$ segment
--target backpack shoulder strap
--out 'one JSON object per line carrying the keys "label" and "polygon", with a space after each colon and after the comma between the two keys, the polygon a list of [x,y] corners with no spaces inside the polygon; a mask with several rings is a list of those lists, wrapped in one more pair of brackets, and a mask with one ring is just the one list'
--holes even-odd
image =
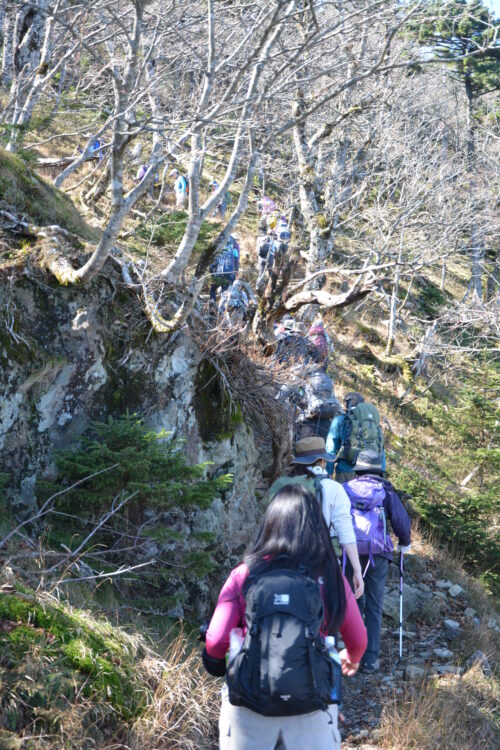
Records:
{"label": "backpack shoulder strap", "polygon": [[314,476],[313,479],[314,490],[317,500],[322,508],[323,498],[322,477]]}

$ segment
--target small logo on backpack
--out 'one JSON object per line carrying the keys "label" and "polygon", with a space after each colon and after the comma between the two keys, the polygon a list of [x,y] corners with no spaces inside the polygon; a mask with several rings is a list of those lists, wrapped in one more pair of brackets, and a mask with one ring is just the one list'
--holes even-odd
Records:
{"label": "small logo on backpack", "polygon": [[289,700],[292,696],[288,694],[284,694],[286,695],[280,695],[280,699],[285,702]]}
{"label": "small logo on backpack", "polygon": [[274,602],[273,600],[274,605],[289,605],[290,601],[290,597],[289,594],[276,594],[275,592],[274,597]]}

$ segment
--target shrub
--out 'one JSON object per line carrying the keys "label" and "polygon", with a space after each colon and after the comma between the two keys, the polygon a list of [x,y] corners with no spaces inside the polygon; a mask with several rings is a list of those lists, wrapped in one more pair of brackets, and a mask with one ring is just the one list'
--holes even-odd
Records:
{"label": "shrub", "polygon": [[53,543],[63,543],[72,549],[81,548],[80,553],[89,556],[84,560],[92,566],[94,549],[101,546],[99,560],[105,560],[108,566],[133,565],[153,559],[154,564],[140,570],[141,593],[147,600],[151,592],[143,588],[148,582],[156,587],[156,594],[165,597],[164,602],[167,606],[175,603],[164,584],[173,578],[178,582],[191,576],[203,576],[213,567],[209,547],[213,537],[207,533],[192,533],[189,524],[191,515],[209,507],[215,495],[226,487],[230,477],[226,476],[211,480],[205,478],[207,465],[188,465],[182,442],[171,440],[165,431],[156,432],[149,430],[139,418],[128,415],[93,425],[90,435],[81,439],[79,446],[57,452],[55,459],[59,472],[58,482],[40,482],[36,487],[41,502],[56,493],[54,512],[55,520],[49,539]]}

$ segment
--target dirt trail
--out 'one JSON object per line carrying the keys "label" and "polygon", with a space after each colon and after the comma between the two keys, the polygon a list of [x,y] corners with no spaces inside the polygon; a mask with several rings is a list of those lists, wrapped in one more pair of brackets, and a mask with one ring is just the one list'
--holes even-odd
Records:
{"label": "dirt trail", "polygon": [[[473,622],[480,624],[476,614],[468,604],[465,591],[452,581],[441,580],[426,568],[426,563],[417,556],[413,556],[413,563],[418,573],[406,572],[404,576],[408,615],[404,623],[403,658],[399,664],[399,633],[397,621],[384,615],[380,659],[380,671],[372,675],[359,674],[343,680],[343,710],[345,721],[339,723],[343,749],[371,750],[384,747],[377,743],[377,731],[384,709],[397,700],[412,686],[420,683],[427,678],[463,673],[464,667],[456,665],[460,657],[458,650],[464,627]],[[396,601],[397,573],[396,565],[391,567],[384,601]],[[493,617],[487,627],[499,628]]]}

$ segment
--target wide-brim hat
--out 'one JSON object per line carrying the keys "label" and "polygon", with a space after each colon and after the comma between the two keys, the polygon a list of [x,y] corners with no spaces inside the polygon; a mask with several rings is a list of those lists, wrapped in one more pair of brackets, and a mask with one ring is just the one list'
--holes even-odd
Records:
{"label": "wide-brim hat", "polygon": [[357,457],[356,462],[353,468],[354,471],[374,471],[379,473],[383,473],[382,458],[375,450],[368,449],[360,452]]}
{"label": "wide-brim hat", "polygon": [[313,437],[304,437],[296,443],[294,456],[291,463],[296,464],[310,464],[320,459],[323,459],[330,462],[334,461],[336,457],[335,455],[327,452],[324,438],[312,436]]}

